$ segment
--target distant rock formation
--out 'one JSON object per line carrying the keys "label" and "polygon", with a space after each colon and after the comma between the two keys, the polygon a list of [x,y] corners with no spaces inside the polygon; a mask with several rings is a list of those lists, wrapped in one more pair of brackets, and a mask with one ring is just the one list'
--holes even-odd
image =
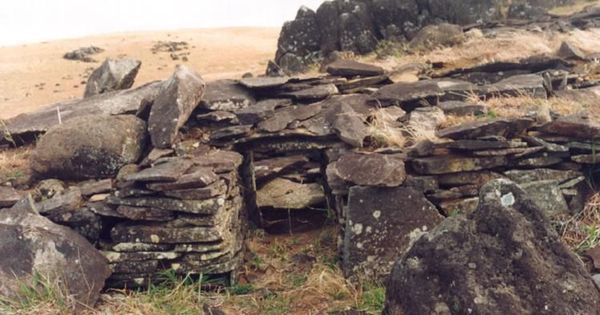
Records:
{"label": "distant rock formation", "polygon": [[548,9],[573,2],[573,0],[523,0],[513,1],[508,4],[503,0],[462,0],[458,1],[448,0],[335,0],[324,2],[316,12],[306,7],[300,8],[295,19],[284,24],[280,34],[275,62],[288,72],[301,72],[318,57],[324,57],[334,51],[350,51],[361,54],[373,52],[381,40],[411,40],[422,27],[443,22],[464,25],[514,18],[519,19],[530,19],[542,16]]}

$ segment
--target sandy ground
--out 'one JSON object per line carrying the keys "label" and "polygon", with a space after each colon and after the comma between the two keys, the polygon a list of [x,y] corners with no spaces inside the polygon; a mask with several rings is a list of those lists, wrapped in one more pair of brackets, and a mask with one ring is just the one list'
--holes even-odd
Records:
{"label": "sandy ground", "polygon": [[[48,42],[10,47],[0,47],[0,119],[6,119],[22,113],[31,111],[40,106],[83,96],[87,74],[96,67],[106,58],[127,57],[139,59],[143,62],[135,84],[139,85],[150,81],[164,79],[170,75],[177,64],[184,63],[198,71],[207,80],[226,78],[236,78],[247,72],[258,73],[264,72],[268,60],[274,57],[279,28],[229,28],[225,29],[209,29],[129,33],[115,34]],[[168,52],[151,53],[152,47],[159,41],[186,41],[189,45],[189,54],[187,62],[172,60]],[[62,59],[65,52],[91,45],[102,47],[106,52],[92,56],[98,63],[87,63]]]}

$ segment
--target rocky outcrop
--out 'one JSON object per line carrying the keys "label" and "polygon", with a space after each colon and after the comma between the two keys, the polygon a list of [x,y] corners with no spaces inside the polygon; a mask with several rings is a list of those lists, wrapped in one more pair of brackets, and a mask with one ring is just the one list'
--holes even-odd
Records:
{"label": "rocky outcrop", "polygon": [[101,94],[112,91],[128,89],[133,85],[136,76],[141,66],[141,61],[130,59],[106,59],[100,67],[94,70],[88,79],[85,90],[84,97],[89,97],[94,95]]}
{"label": "rocky outcrop", "polygon": [[299,10],[295,20],[286,23],[281,30],[275,62],[288,72],[298,72],[305,71],[309,65],[335,51],[349,51],[360,54],[368,53],[374,51],[381,40],[412,41],[412,45],[417,48],[429,46],[455,44],[461,41],[463,36],[461,27],[437,26],[417,36],[420,29],[431,24],[438,24],[444,22],[461,25],[467,25],[502,20],[509,18],[533,18],[542,16],[551,8],[573,2],[572,0],[523,0],[507,2],[500,0],[466,0],[462,1],[430,0],[423,1],[409,0],[336,0],[324,2],[316,12],[304,7]]}
{"label": "rocky outcrop", "polygon": [[102,116],[90,115],[75,118],[63,124],[51,128],[38,142],[34,151],[31,156],[31,167],[39,176],[47,178],[49,177],[71,179],[105,178],[114,176],[123,165],[136,162],[141,156],[146,144],[146,123],[139,118],[130,115],[116,116]]}
{"label": "rocky outcrop", "polygon": [[562,243],[542,210],[529,198],[527,193],[513,183],[506,180],[496,180],[484,186],[480,192],[479,207],[471,215],[449,218],[417,240],[413,246],[396,264],[387,285],[385,314],[460,314],[464,313],[485,314],[596,314],[600,308],[600,295],[591,278],[578,258]]}
{"label": "rocky outcrop", "polygon": [[106,259],[89,243],[81,236],[68,228],[53,223],[35,212],[34,206],[26,199],[9,209],[1,209],[0,214],[0,249],[5,255],[0,256],[0,295],[4,298],[16,299],[27,298],[27,289],[34,289],[39,283],[40,277],[49,283],[57,285],[56,290],[67,290],[62,294],[67,294],[74,307],[81,310],[95,304],[110,272]]}
{"label": "rocky outcrop", "polygon": [[97,61],[90,56],[104,52],[104,49],[94,46],[87,47],[83,47],[74,50],[70,52],[65,53],[63,57],[64,59],[85,62],[89,63]]}

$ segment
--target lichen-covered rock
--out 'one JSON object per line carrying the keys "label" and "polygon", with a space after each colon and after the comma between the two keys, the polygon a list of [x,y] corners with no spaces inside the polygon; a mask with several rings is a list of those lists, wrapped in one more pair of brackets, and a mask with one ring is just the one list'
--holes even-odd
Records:
{"label": "lichen-covered rock", "polygon": [[31,156],[31,167],[36,174],[42,177],[51,177],[65,179],[75,179],[106,178],[116,175],[120,168],[126,164],[137,162],[145,148],[146,140],[146,124],[140,119],[134,116],[127,115],[121,116],[110,116],[90,115],[76,118],[50,129],[38,142]]}
{"label": "lichen-covered rock", "polygon": [[358,185],[370,186],[395,187],[402,185],[406,179],[406,173],[403,155],[365,154],[351,152],[341,156],[337,161],[328,166],[328,173],[340,178],[347,182]]}
{"label": "lichen-covered rock", "polygon": [[204,94],[205,88],[205,83],[201,76],[192,70],[184,66],[179,65],[170,79],[164,82],[160,92],[154,101],[152,106],[148,123],[148,130],[154,147],[163,149],[168,148],[172,145],[177,135],[180,128],[185,124],[195,108],[197,107]]}
{"label": "lichen-covered rock", "polygon": [[467,216],[457,216],[449,218],[416,241],[410,250],[397,261],[387,286],[385,315],[438,314],[597,314],[600,307],[600,294],[582,263],[560,240],[547,218],[520,187],[508,180],[496,180],[482,187],[478,209]]}
{"label": "lichen-covered rock", "polygon": [[75,307],[80,308],[84,305],[93,306],[97,300],[106,280],[110,274],[106,259],[89,243],[82,237],[70,229],[53,223],[35,212],[27,200],[23,200],[12,208],[0,211],[0,252],[4,253],[0,258],[0,296],[14,299],[27,298],[24,288],[39,285],[36,281],[40,276],[47,277],[49,283],[56,284],[65,289],[74,303]]}
{"label": "lichen-covered rock", "polygon": [[141,61],[130,59],[106,59],[100,67],[93,71],[88,80],[85,91],[84,97],[88,97],[99,94],[102,94],[110,91],[128,89],[133,85],[136,76],[141,66]]}
{"label": "lichen-covered rock", "polygon": [[210,110],[231,111],[240,110],[250,106],[254,105],[256,101],[250,91],[236,81],[230,80],[218,80],[207,83],[206,92],[203,97],[199,107]]}
{"label": "lichen-covered rock", "polygon": [[388,188],[355,186],[350,189],[346,214],[346,222],[344,231],[343,254],[343,268],[346,275],[359,278],[364,277],[375,277],[382,280],[390,271],[397,257],[403,254],[409,247],[412,241],[422,233],[433,228],[442,221],[442,217],[434,205],[429,202],[421,192],[413,188],[405,187]]}

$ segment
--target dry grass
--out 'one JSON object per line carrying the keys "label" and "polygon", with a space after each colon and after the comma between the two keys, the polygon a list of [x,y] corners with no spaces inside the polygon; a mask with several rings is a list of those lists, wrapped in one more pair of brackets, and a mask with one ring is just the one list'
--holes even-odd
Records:
{"label": "dry grass", "polygon": [[19,181],[25,179],[30,175],[29,156],[32,150],[32,146],[30,146],[13,149],[0,149],[0,184],[7,182]]}
{"label": "dry grass", "polygon": [[600,246],[600,193],[597,193],[590,198],[582,212],[570,218],[566,218],[562,220],[561,235],[564,242],[577,253],[581,253],[586,250],[599,246]]}
{"label": "dry grass", "polygon": [[581,1],[576,1],[574,4],[562,6],[553,9],[549,11],[549,13],[558,16],[568,16],[581,11],[588,6],[597,5],[600,3],[600,1],[594,0],[579,0]]}
{"label": "dry grass", "polygon": [[337,263],[336,230],[332,227],[321,230],[291,235],[272,236],[254,233],[247,242],[251,258],[242,269],[240,284],[219,292],[206,292],[201,290],[202,283],[167,275],[167,282],[144,291],[114,291],[103,294],[97,308],[74,311],[61,292],[56,286],[43,282],[39,290],[31,290],[24,301],[16,302],[0,302],[0,314],[13,315],[183,315],[204,314],[204,305],[219,309],[228,314],[243,315],[326,314],[330,312],[352,309],[361,310],[371,314],[380,314],[383,307],[385,293],[382,286],[372,283],[358,285],[349,283],[344,277]]}
{"label": "dry grass", "polygon": [[440,140],[436,135],[436,129],[423,124],[406,122],[402,123],[395,120],[395,118],[383,109],[379,109],[372,113],[370,118],[367,123],[369,137],[374,141],[373,146],[378,147],[386,147],[405,148],[424,140],[428,140],[434,142],[439,142]]}

